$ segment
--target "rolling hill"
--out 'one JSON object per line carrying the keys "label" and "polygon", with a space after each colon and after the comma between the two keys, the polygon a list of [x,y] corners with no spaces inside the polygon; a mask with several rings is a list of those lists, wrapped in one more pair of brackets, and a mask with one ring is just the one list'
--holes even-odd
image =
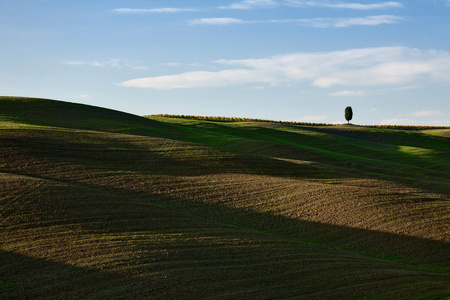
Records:
{"label": "rolling hill", "polygon": [[354,126],[308,126],[270,122],[242,121],[226,122],[153,116],[142,117],[102,108],[53,100],[11,97],[0,97],[0,299],[142,298],[169,299],[446,299],[450,296],[450,141],[447,129],[396,129]]}

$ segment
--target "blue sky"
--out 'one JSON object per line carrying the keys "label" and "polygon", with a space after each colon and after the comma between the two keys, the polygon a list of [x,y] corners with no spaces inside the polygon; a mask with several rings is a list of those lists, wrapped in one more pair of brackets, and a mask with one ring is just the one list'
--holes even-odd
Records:
{"label": "blue sky", "polygon": [[450,0],[367,1],[357,0],[248,0],[244,1],[106,0],[2,0],[0,6],[0,95],[41,97],[95,105],[142,115],[162,113],[238,117],[329,123],[344,123],[344,107],[351,105],[354,113],[353,124],[437,125],[450,127]]}

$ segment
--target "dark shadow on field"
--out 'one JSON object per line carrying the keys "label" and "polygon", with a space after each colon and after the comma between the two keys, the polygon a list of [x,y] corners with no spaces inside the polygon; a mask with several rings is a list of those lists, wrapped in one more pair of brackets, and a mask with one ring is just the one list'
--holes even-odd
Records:
{"label": "dark shadow on field", "polygon": [[[335,150],[335,139],[290,132],[283,132],[274,128],[253,127],[249,128],[235,128],[215,123],[201,124],[201,128],[185,125],[172,125],[121,113],[94,109],[75,104],[69,111],[65,105],[43,100],[30,106],[15,106],[16,111],[9,111],[11,118],[21,115],[17,120],[39,125],[59,126],[67,128],[88,129],[137,134],[148,136],[164,136],[175,140],[212,146],[203,148],[208,157],[184,158],[166,154],[166,150],[152,149],[115,140],[93,146],[90,141],[70,142],[43,131],[41,137],[15,137],[8,140],[2,140],[3,146],[22,151],[23,157],[33,159],[30,164],[50,161],[49,165],[67,162],[68,167],[80,165],[80,169],[88,175],[89,169],[103,169],[113,172],[131,171],[150,175],[154,174],[188,176],[239,172],[243,173],[313,179],[374,176],[373,167],[351,162],[348,168],[346,161],[316,153],[313,148]],[[93,212],[92,218],[80,218],[85,212],[69,207],[60,211],[54,211],[51,206],[45,207],[50,215],[64,214],[61,218],[78,222],[85,228],[103,231],[121,232],[127,230],[149,230],[148,218],[144,214],[137,218],[135,206],[155,203],[173,210],[186,211],[198,216],[239,226],[315,243],[389,256],[403,256],[407,259],[423,261],[433,264],[440,263],[448,267],[450,249],[447,243],[373,231],[292,219],[268,213],[260,213],[211,204],[166,197],[127,189],[82,184],[73,182],[77,187],[83,186],[87,189],[122,197],[130,202],[131,211],[126,214],[127,205],[123,206],[119,217],[114,205],[106,207],[108,199]],[[66,178],[56,178],[47,173],[41,177],[71,183],[70,173]],[[312,164],[298,164],[277,159],[307,160]],[[431,185],[424,188],[435,193],[437,188],[443,188],[441,184]],[[383,178],[398,183],[402,176],[394,175]],[[64,195],[56,201],[71,200],[75,202],[80,198],[65,199],[71,195]],[[414,187],[424,187],[415,181],[403,181]],[[11,157],[4,156],[1,161],[7,166]],[[39,175],[25,168],[23,174]],[[1,100],[0,111],[9,106]],[[388,173],[392,171],[381,165],[381,171]],[[326,130],[309,126],[306,130]],[[229,142],[223,143],[223,137],[230,137]],[[100,199],[100,195],[91,195],[92,199]],[[342,142],[343,149],[349,146]],[[102,118],[96,119],[100,114]]]}
{"label": "dark shadow on field", "polygon": [[[66,296],[66,299],[75,297],[83,298],[83,294],[90,291],[91,293],[109,281],[113,282],[121,277],[120,275],[106,272],[95,271],[62,264],[45,259],[29,257],[24,255],[0,250],[0,299],[28,299],[46,297],[50,298],[53,295],[58,294],[60,298]],[[53,288],[58,286],[58,291]],[[77,286],[77,290],[72,289]]]}
{"label": "dark shadow on field", "polygon": [[[408,292],[413,296],[428,292],[444,291],[450,283],[448,275],[450,244],[423,239],[293,219],[268,213],[257,212],[136,190],[130,188],[141,183],[137,181],[128,188],[122,188],[77,182],[77,178],[65,180],[64,185],[48,176],[44,189],[26,199],[18,198],[20,213],[37,212],[20,224],[20,230],[50,225],[76,231],[73,238],[94,239],[92,252],[87,249],[86,257],[99,260],[98,265],[102,267],[102,254],[112,251],[134,251],[140,256],[126,261],[131,269],[125,273],[84,269],[13,253],[0,251],[0,296],[8,299],[47,298],[65,299],[76,298],[109,299],[114,298],[197,299],[223,295],[222,299],[274,299],[281,295],[309,299],[334,299],[359,298],[370,293],[397,293],[395,298],[407,298]],[[187,242],[164,243],[164,234],[192,238]],[[97,244],[96,236],[116,241],[104,246]],[[214,236],[224,234],[228,234],[221,244],[214,244]],[[435,272],[421,264],[428,264],[435,268],[441,268],[448,273]],[[167,278],[153,278],[154,274],[167,272]],[[60,239],[62,243],[71,239],[69,234]],[[361,252],[365,255],[340,251],[336,249]],[[167,256],[161,250],[167,247],[171,255]],[[163,238],[145,240],[148,235]],[[261,246],[253,241],[266,240]],[[62,255],[70,256],[69,248]],[[46,247],[40,243],[41,254]],[[246,233],[254,238],[247,240]],[[8,214],[19,213],[12,210]],[[33,241],[25,237],[28,243]],[[14,234],[14,227],[9,234]]]}
{"label": "dark shadow on field", "polygon": [[[234,127],[218,122],[192,122],[188,124],[162,122],[117,111],[80,104],[43,99],[35,99],[11,97],[0,97],[0,113],[4,119],[30,124],[89,130],[164,138],[209,146],[222,149],[238,155],[228,159],[221,158],[207,167],[206,160],[199,159],[193,163],[176,159],[169,163],[158,164],[159,156],[155,151],[152,155],[145,149],[130,149],[138,162],[145,161],[150,164],[143,166],[152,169],[152,162],[156,165],[153,167],[164,174],[169,165],[184,167],[186,172],[196,173],[235,170],[242,167],[251,172],[274,174],[286,176],[319,178],[329,176],[374,177],[401,183],[414,187],[419,187],[428,191],[449,194],[450,188],[448,183],[450,162],[445,159],[450,147],[448,140],[413,133],[372,130],[364,131],[357,127],[330,127],[283,125],[275,123],[257,123],[253,126]],[[434,144],[432,150],[442,151],[442,155],[426,159],[400,152],[394,148],[400,146],[426,147],[426,143]],[[85,143],[86,153],[92,154],[92,160],[104,159],[107,164],[122,164],[125,169],[125,164],[117,161],[109,149],[100,148],[97,152],[88,150],[93,147]],[[390,151],[374,151],[336,137],[344,137],[361,142],[377,143],[386,146]],[[278,130],[279,127],[298,128],[310,132],[321,133],[322,135],[311,135]],[[310,161],[311,165],[281,162],[277,159]],[[81,160],[87,158],[67,148],[65,153]],[[197,172],[197,165],[204,170]],[[173,158],[163,156],[168,161]]]}
{"label": "dark shadow on field", "polygon": [[[347,227],[294,219],[269,213],[257,212],[218,205],[194,202],[188,202],[184,199],[170,199],[162,199],[161,204],[180,211],[187,210],[197,216],[206,218],[245,228],[296,239],[304,242],[324,245],[372,254],[379,257],[391,258],[400,257],[407,260],[427,263],[444,267],[450,268],[450,244],[443,242],[382,232]],[[145,226],[149,223],[142,223],[142,229],[149,230]],[[152,195],[145,195],[144,197],[152,199]],[[125,191],[116,191],[121,194]],[[138,227],[133,230],[140,230]]]}
{"label": "dark shadow on field", "polygon": [[[130,268],[124,271],[95,270],[70,265],[43,258],[35,258],[12,252],[0,251],[0,299],[207,299],[211,298],[224,299],[275,299],[279,298],[312,299],[361,299],[369,294],[374,295],[390,294],[390,299],[408,299],[413,296],[429,294],[445,295],[450,280],[448,276],[389,262],[367,259],[355,254],[335,254],[340,251],[309,245],[293,249],[292,242],[286,241],[287,247],[270,239],[252,247],[247,245],[253,241],[250,236],[248,241],[240,240],[241,249],[226,246],[218,247],[207,243],[194,245],[177,245],[177,249],[168,249],[177,252],[178,257],[163,257],[158,261],[152,261],[152,249],[150,245],[144,245],[148,255],[130,263]],[[245,235],[235,235],[245,239]],[[314,252],[314,248],[320,251]]]}
{"label": "dark shadow on field", "polygon": [[[231,141],[221,147],[235,153],[264,157],[310,161],[318,165],[322,166],[322,170],[332,170],[337,174],[348,177],[355,177],[376,178],[404,184],[413,187],[418,187],[428,191],[448,195],[450,191],[448,180],[450,179],[448,153],[450,153],[450,141],[443,141],[430,137],[425,137],[418,133],[367,131],[360,128],[304,126],[259,123],[254,126],[236,128],[216,123],[199,123],[200,128],[190,125],[176,125],[184,131],[198,132],[192,136],[201,136],[201,133],[208,132],[213,136],[229,137]],[[430,149],[434,153],[424,157],[413,155],[401,150],[403,146]],[[298,132],[293,132],[276,129],[280,127],[285,128],[301,129],[306,132],[314,132],[320,134],[314,135]],[[197,143],[214,144],[214,141],[197,139]],[[377,143],[376,147],[366,145],[365,143]]]}
{"label": "dark shadow on field", "polygon": [[[30,136],[30,130],[2,130],[0,145],[4,150],[0,154],[0,161],[6,166],[12,165],[10,158],[15,157],[17,166],[43,161],[52,164],[66,164],[70,173],[70,167],[77,168],[94,168],[108,170],[113,173],[132,171],[149,174],[188,176],[238,172],[242,173],[313,179],[349,177],[343,173],[334,171],[326,167],[321,159],[313,160],[314,155],[301,150],[280,147],[272,145],[261,145],[252,153],[239,153],[225,149],[215,148],[197,144],[156,138],[124,137],[113,135],[103,135],[99,133],[71,133],[41,130],[34,130]],[[304,160],[303,164],[293,163],[282,159],[291,159]],[[276,151],[280,159],[270,157],[267,152]],[[7,148],[12,153],[7,153]]]}
{"label": "dark shadow on field", "polygon": [[[200,158],[183,160],[165,156],[158,152],[145,147],[108,139],[94,146],[89,142],[70,142],[58,139],[60,133],[54,133],[54,137],[43,131],[41,136],[29,136],[25,139],[16,136],[12,139],[1,140],[5,149],[12,146],[14,151],[25,151],[24,156],[31,165],[50,161],[49,166],[67,163],[70,168],[81,163],[79,176],[90,177],[89,170],[103,169],[119,176],[126,171],[137,172],[145,178],[145,174],[152,175],[157,174],[179,176],[191,176],[228,173],[242,173],[312,179],[339,178],[346,174],[313,166],[312,165],[300,165],[267,157],[245,153],[227,157],[219,153],[217,160]],[[235,209],[224,206],[170,198],[129,189],[81,184],[75,178],[71,178],[72,169],[68,168],[66,177],[62,178],[52,174],[50,170],[44,170],[47,174],[37,174],[25,168],[21,174],[73,183],[87,189],[122,197],[133,203],[136,199],[141,203],[154,202],[172,209],[191,212],[199,216],[248,228],[271,232],[311,242],[325,244],[365,252],[373,252],[383,255],[405,256],[409,259],[423,260],[432,263],[450,261],[450,249],[448,244],[440,242],[392,234],[292,219],[267,213],[258,213],[245,210]],[[119,219],[115,219],[116,208],[101,206],[94,213],[93,219],[99,218],[98,223],[87,217],[85,221],[80,220],[83,226],[104,231],[110,230],[115,231],[130,230],[122,224],[130,224],[136,231],[149,229],[146,215],[136,218],[136,211],[125,214],[127,206],[122,209]],[[81,213],[68,209],[66,218],[77,221]],[[8,165],[10,156],[6,155],[1,162]],[[284,154],[284,157],[296,157],[297,152]],[[56,192],[70,198],[70,194],[61,193],[59,186]],[[72,201],[82,199],[78,193]],[[49,215],[55,214],[49,205]],[[134,184],[150,184],[145,181]],[[99,195],[92,195],[92,198],[97,199]],[[133,209],[138,204],[131,204]],[[108,223],[104,220],[109,215]]]}
{"label": "dark shadow on field", "polygon": [[[78,260],[82,257],[88,258],[103,270],[95,270],[58,263],[50,259],[34,258],[12,252],[0,251],[0,298],[14,299],[54,298],[59,299],[83,298],[98,299],[124,298],[184,299],[216,297],[226,299],[270,299],[282,297],[299,297],[307,299],[334,299],[361,298],[369,292],[373,294],[394,293],[401,299],[426,293],[442,292],[450,285],[449,266],[449,245],[445,243],[384,233],[292,219],[268,213],[261,213],[183,199],[129,190],[76,183],[50,187],[38,202],[28,198],[27,206],[39,205],[41,219],[33,221],[29,217],[20,229],[49,224],[63,227],[67,230],[76,229],[74,239],[93,239],[93,249],[86,249],[87,253],[73,253]],[[135,255],[124,262],[128,267],[123,271],[110,271],[101,254],[126,251]],[[58,254],[71,259],[71,250],[60,245],[58,253],[50,251],[48,256],[58,259]],[[47,255],[43,250],[52,248],[41,243],[38,247],[42,256]],[[70,236],[66,234],[60,243],[70,242]],[[428,264],[441,269],[436,271],[421,264]],[[21,212],[36,211],[22,206]],[[106,246],[95,238],[105,239]],[[338,249],[360,252],[364,254],[342,251]],[[31,246],[33,241],[24,237]]]}
{"label": "dark shadow on field", "polygon": [[[237,229],[267,234],[311,244],[324,245],[328,247],[359,252],[373,257],[407,263],[414,265],[428,264],[450,272],[450,244],[445,242],[370,230],[354,228],[290,218],[272,213],[257,212],[252,210],[235,208],[220,204],[208,203],[146,192],[125,188],[118,188],[79,183],[73,185],[59,186],[52,191],[46,194],[46,205],[39,204],[44,216],[50,216],[54,221],[80,226],[87,230],[104,233],[141,232],[149,231],[153,232],[173,226],[179,228],[201,221],[213,221],[220,225],[233,226]],[[164,219],[164,215],[157,212],[162,209],[166,211],[175,218]]]}
{"label": "dark shadow on field", "polygon": [[[129,299],[150,298],[155,295],[154,291],[157,287],[157,281],[149,276],[143,278],[134,274],[124,274],[103,270],[93,270],[89,269],[56,262],[45,258],[36,258],[12,252],[0,250],[0,299],[109,299],[118,297],[122,299]],[[139,285],[139,289],[134,288]]]}

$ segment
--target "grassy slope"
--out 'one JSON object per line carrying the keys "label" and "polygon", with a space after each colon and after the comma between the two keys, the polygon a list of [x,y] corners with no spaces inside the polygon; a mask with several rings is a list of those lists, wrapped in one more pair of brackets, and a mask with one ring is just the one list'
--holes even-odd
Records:
{"label": "grassy slope", "polygon": [[148,119],[94,107],[48,100],[4,97],[0,99],[0,185],[1,246],[0,259],[0,298],[136,297],[173,298],[214,297],[223,299],[291,297],[318,298],[445,298],[450,288],[449,185],[449,139],[414,132],[342,126],[322,127],[289,126],[281,124],[238,122],[225,123],[163,118]]}

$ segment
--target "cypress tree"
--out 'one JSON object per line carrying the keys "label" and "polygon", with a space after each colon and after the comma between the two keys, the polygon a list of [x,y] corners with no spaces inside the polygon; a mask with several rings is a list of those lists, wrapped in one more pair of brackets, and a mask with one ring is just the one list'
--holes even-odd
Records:
{"label": "cypress tree", "polygon": [[350,120],[351,120],[353,116],[353,112],[351,106],[347,106],[345,110],[345,118],[348,122],[348,125]]}

